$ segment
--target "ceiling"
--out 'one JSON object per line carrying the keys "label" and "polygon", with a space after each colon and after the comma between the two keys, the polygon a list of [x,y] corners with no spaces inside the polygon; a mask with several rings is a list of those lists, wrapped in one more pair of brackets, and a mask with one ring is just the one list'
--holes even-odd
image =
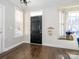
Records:
{"label": "ceiling", "polygon": [[[28,4],[28,8],[29,6],[31,10],[36,11],[37,11],[44,8],[50,8],[56,6],[68,5],[79,4],[79,0],[29,0],[32,1]],[[19,0],[10,0],[15,4],[19,6],[24,7],[25,7],[23,4],[22,6]]]}

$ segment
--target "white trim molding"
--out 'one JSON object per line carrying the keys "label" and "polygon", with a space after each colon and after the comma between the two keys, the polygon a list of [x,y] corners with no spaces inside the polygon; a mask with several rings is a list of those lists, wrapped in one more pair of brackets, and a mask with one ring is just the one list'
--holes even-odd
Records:
{"label": "white trim molding", "polygon": [[0,8],[2,8],[2,21],[3,19],[2,23],[2,27],[3,25],[2,30],[2,35],[1,44],[0,42],[1,46],[1,50],[0,53],[2,53],[4,49],[5,45],[5,6],[0,4]]}
{"label": "white trim molding", "polygon": [[14,48],[15,47],[23,43],[27,43],[24,41],[21,42],[16,44],[11,46],[12,47],[5,48],[3,52],[7,51]]}

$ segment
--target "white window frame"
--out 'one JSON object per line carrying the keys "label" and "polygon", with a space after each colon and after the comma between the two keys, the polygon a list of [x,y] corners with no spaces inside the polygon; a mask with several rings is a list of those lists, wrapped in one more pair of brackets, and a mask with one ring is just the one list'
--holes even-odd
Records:
{"label": "white window frame", "polygon": [[70,11],[79,11],[79,5],[75,5],[77,6],[72,6],[60,8],[59,11],[59,33],[60,31],[59,36],[63,36],[64,35],[65,37],[66,33],[65,35],[66,27],[66,22],[68,15],[66,14]]}
{"label": "white window frame", "polygon": [[[19,8],[15,8],[15,37],[19,37],[23,36],[23,10],[22,10]],[[22,22],[21,23],[21,21],[22,21]],[[17,25],[19,26],[16,26]],[[18,28],[17,29],[17,27],[18,27]],[[18,31],[18,29],[19,29],[19,30]],[[16,30],[17,30],[17,31],[16,32]]]}

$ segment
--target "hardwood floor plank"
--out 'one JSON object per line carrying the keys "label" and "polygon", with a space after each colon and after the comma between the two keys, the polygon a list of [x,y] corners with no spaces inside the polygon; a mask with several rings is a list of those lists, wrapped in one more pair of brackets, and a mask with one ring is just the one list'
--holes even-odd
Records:
{"label": "hardwood floor plank", "polygon": [[69,57],[68,53],[76,55],[79,55],[79,51],[72,50],[59,48],[51,47],[39,45],[31,44],[24,43],[18,46],[13,49],[10,50],[6,52],[1,54],[0,57],[0,59],[64,59],[62,58],[66,59],[69,58],[70,59],[70,55]]}

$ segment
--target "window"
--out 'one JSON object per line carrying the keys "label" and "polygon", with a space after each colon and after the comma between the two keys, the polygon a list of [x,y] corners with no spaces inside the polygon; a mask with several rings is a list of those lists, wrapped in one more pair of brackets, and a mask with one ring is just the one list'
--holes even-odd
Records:
{"label": "window", "polygon": [[73,7],[71,8],[72,7],[63,9],[59,12],[60,18],[60,36],[65,35],[66,35],[66,32],[71,31],[69,32],[74,32],[78,38],[79,36],[79,8],[78,10],[79,7]]}
{"label": "window", "polygon": [[23,13],[20,9],[16,8],[15,9],[15,37],[18,37],[23,36]]}

